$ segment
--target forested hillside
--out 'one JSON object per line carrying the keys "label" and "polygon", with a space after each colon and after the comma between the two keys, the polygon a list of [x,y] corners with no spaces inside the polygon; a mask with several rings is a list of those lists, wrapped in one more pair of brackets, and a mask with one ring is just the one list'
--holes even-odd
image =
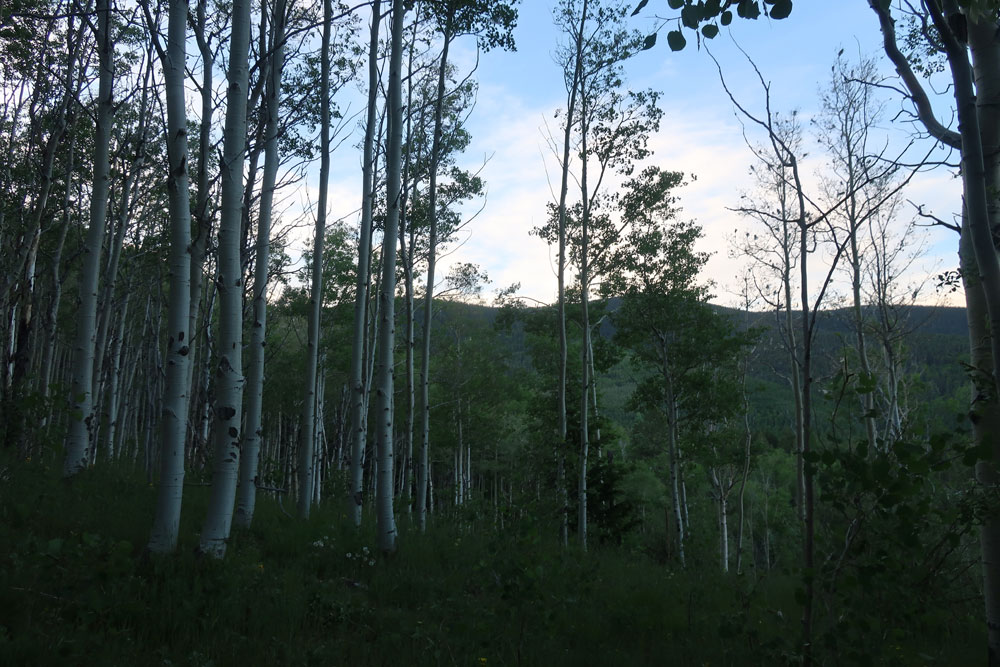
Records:
{"label": "forested hillside", "polygon": [[[782,30],[807,9],[789,0],[553,0],[550,9],[551,59],[517,74],[525,91],[545,66],[565,85],[529,143],[544,155],[547,201],[527,215],[511,206],[499,230],[479,218],[511,178],[486,179],[490,156],[471,155],[479,95],[497,95],[479,64],[515,51],[527,31],[520,0],[368,0],[352,6],[331,0],[5,0],[0,18],[0,664],[857,665],[1000,665],[1000,234],[1000,7],[995,0],[857,1],[880,36],[879,53],[840,53],[824,64],[812,109],[779,108],[779,87],[737,41],[738,66],[714,49],[737,30]],[[670,58],[702,49],[718,76],[719,102],[740,128],[749,187],[697,190],[694,166],[657,151],[664,139],[697,142],[667,111],[689,92],[630,78],[639,58]],[[548,249],[548,265],[524,268],[496,239],[516,232]],[[733,230],[723,247],[687,209],[699,191]],[[494,285],[488,275],[504,262],[551,283],[543,296],[518,284]],[[928,173],[962,187],[947,213],[931,209]],[[468,261],[464,250],[479,234],[495,266]],[[723,285],[707,268],[721,255],[734,267]],[[725,171],[733,154],[713,156],[703,171]],[[946,230],[946,250],[925,229]]]}

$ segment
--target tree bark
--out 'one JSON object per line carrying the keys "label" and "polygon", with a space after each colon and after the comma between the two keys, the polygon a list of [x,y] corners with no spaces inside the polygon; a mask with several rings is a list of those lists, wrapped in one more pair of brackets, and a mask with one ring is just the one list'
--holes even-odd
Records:
{"label": "tree bark", "polygon": [[378,469],[376,499],[377,530],[377,547],[384,553],[393,553],[396,547],[396,529],[393,505],[394,454],[393,449],[394,335],[395,331],[394,308],[397,239],[402,200],[401,183],[402,117],[401,75],[402,63],[402,38],[405,10],[403,0],[393,0],[388,96],[389,132],[386,162],[388,215],[386,221],[383,245],[382,286],[379,294],[381,327],[378,345],[376,439]]}
{"label": "tree bark", "polygon": [[71,391],[73,405],[66,445],[63,473],[66,477],[72,476],[84,469],[89,461],[92,431],[94,425],[93,402],[93,370],[96,336],[96,310],[101,254],[107,219],[107,210],[110,181],[110,144],[113,103],[114,49],[110,32],[111,0],[96,0],[97,22],[96,38],[99,61],[99,81],[94,143],[93,182],[91,195],[90,222],[84,248],[84,258],[80,276],[73,378]]}
{"label": "tree bark", "polygon": [[305,386],[302,415],[302,436],[299,446],[299,467],[300,489],[297,506],[298,517],[306,519],[310,516],[310,497],[301,488],[313,486],[312,473],[313,452],[315,447],[314,428],[315,414],[320,327],[323,295],[322,274],[326,218],[327,214],[330,165],[330,102],[329,98],[330,78],[330,48],[333,15],[332,0],[324,0],[324,18],[321,51],[320,109],[321,113],[320,155],[321,159],[319,191],[312,260]]}
{"label": "tree bark", "polygon": [[187,125],[184,84],[185,80],[187,0],[170,0],[168,20],[167,50],[161,57],[166,88],[167,110],[168,186],[171,242],[170,251],[170,288],[168,312],[168,341],[166,355],[166,384],[161,416],[162,438],[156,512],[148,547],[150,551],[162,553],[171,552],[176,548],[181,510],[183,489],[189,382],[189,366],[194,342],[189,328],[190,284],[190,236],[191,226],[187,161]]}
{"label": "tree bark", "polygon": [[240,459],[243,385],[242,364],[242,321],[243,273],[240,260],[244,157],[246,141],[246,118],[248,83],[248,61],[250,30],[250,4],[248,0],[233,0],[226,119],[223,142],[222,181],[222,199],[218,245],[218,287],[220,308],[220,320],[215,384],[216,406],[214,412],[216,421],[214,464],[207,515],[202,529],[199,550],[218,559],[224,556],[231,526],[236,482]]}
{"label": "tree bark", "polygon": [[[265,154],[261,186],[252,293],[252,309],[246,393],[246,412],[244,437],[239,472],[239,485],[236,507],[236,522],[239,527],[248,528],[252,521],[255,505],[262,430],[262,409],[266,332],[268,274],[270,259],[270,233],[273,214],[272,208],[279,160],[278,150],[280,87],[284,65],[286,6],[285,0],[276,0],[272,6],[270,50],[270,61],[266,69],[266,91],[263,103],[265,120]],[[311,451],[304,467],[300,462],[299,471],[311,469]],[[305,483],[307,492],[312,485]],[[307,427],[302,432],[311,432]],[[300,478],[300,493],[303,486]]]}
{"label": "tree bark", "polygon": [[350,381],[352,393],[352,424],[350,481],[348,503],[348,510],[355,526],[360,527],[361,523],[363,496],[363,459],[367,436],[366,408],[368,388],[364,368],[366,357],[365,352],[367,337],[367,308],[371,253],[374,165],[374,145],[376,130],[376,103],[379,79],[378,58],[378,41],[380,14],[380,0],[373,0],[370,36],[368,72],[368,103],[363,153],[362,214],[359,233],[359,256],[355,297]]}

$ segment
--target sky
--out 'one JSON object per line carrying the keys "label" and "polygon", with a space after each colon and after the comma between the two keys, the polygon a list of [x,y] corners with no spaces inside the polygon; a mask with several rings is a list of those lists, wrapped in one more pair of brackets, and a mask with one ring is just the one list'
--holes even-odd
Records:
{"label": "sky", "polygon": [[[744,261],[733,257],[731,238],[748,230],[747,223],[730,210],[753,185],[748,171],[754,159],[745,143],[744,130],[719,82],[719,75],[705,45],[718,60],[731,90],[741,103],[757,112],[763,108],[763,91],[741,48],[752,58],[771,87],[772,108],[785,112],[796,110],[805,123],[817,113],[819,90],[830,81],[831,66],[841,48],[849,59],[874,55],[887,75],[893,73],[881,52],[881,37],[876,19],[865,0],[797,1],[790,18],[780,21],[737,19],[715,39],[697,48],[692,35],[684,52],[672,53],[666,45],[666,31],[676,26],[676,17],[662,0],[652,0],[632,24],[646,33],[662,25],[657,45],[627,61],[625,69],[627,85],[632,90],[651,88],[662,91],[663,121],[650,143],[655,152],[649,163],[695,176],[695,180],[678,193],[685,218],[696,220],[705,230],[700,249],[711,254],[704,276],[714,283],[715,302],[734,304]],[[559,178],[557,161],[546,143],[547,132],[559,133],[556,111],[565,106],[566,91],[553,55],[561,37],[552,20],[553,1],[523,0],[515,35],[517,51],[480,53],[476,77],[479,83],[478,104],[467,122],[473,141],[458,163],[468,169],[481,169],[489,191],[484,209],[446,250],[437,275],[444,276],[450,264],[469,261],[480,265],[492,281],[483,295],[518,282],[521,296],[550,304],[556,298],[555,255],[546,243],[529,232],[543,221]],[[960,205],[960,184],[951,171],[940,169],[915,176],[905,196],[944,220],[952,220]],[[346,145],[335,155],[331,193],[332,217],[356,221],[360,186],[360,157]],[[957,234],[941,228],[924,230],[925,255],[904,279],[915,284],[957,265]],[[896,93],[886,92],[885,136],[894,146],[907,140],[914,127],[891,120],[905,105]],[[465,72],[476,62],[475,42],[467,38],[454,45],[452,60]],[[823,166],[823,153],[815,146],[802,161],[803,172],[811,174]],[[932,303],[949,298],[936,292],[931,279],[922,293],[921,302]],[[907,204],[901,208],[900,231],[913,217],[913,207]],[[950,107],[944,97],[938,105],[946,124]],[[764,137],[747,127],[746,133],[756,142]],[[809,175],[806,185],[815,188],[818,181]],[[824,258],[811,259],[818,270]]]}

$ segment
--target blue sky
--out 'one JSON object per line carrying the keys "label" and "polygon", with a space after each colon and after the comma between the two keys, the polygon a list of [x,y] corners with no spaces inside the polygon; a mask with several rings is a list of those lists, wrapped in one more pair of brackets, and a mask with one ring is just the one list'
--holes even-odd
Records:
{"label": "blue sky", "polygon": [[[477,75],[480,85],[478,104],[468,123],[474,140],[462,162],[472,169],[491,156],[483,171],[490,192],[485,210],[472,222],[442,263],[470,261],[481,265],[491,277],[494,289],[519,281],[523,295],[549,303],[555,299],[554,252],[528,232],[545,218],[545,203],[553,198],[549,180],[558,181],[556,160],[546,146],[545,131],[559,132],[554,112],[566,104],[561,74],[552,56],[560,37],[552,21],[553,1],[523,0],[516,32],[517,51],[481,53]],[[656,47],[633,58],[626,66],[627,82],[632,89],[653,88],[663,92],[664,121],[652,144],[657,152],[650,162],[695,175],[698,179],[680,193],[685,216],[696,220],[706,229],[703,250],[713,253],[705,273],[716,284],[717,301],[731,303],[741,263],[730,256],[727,238],[746,225],[725,207],[735,205],[751,184],[747,171],[753,161],[732,106],[721,88],[713,60],[690,39],[687,50],[673,54],[666,45],[665,32],[676,24],[665,1],[653,0],[633,24],[645,31],[668,18]],[[772,107],[782,111],[796,109],[806,121],[818,109],[818,89],[829,81],[831,66],[840,48],[847,56],[876,55],[887,73],[892,73],[881,54],[881,38],[875,17],[864,0],[799,0],[790,18],[779,22],[738,20],[708,44],[721,64],[734,95],[752,109],[761,109],[762,90],[734,40],[746,50],[772,85]],[[917,177],[906,196],[943,218],[951,219],[960,204],[960,187],[953,174],[940,170]],[[916,281],[956,264],[957,237],[950,232],[931,230],[926,241],[927,254],[907,278]],[[357,207],[351,194],[358,191],[357,156],[343,149],[333,187],[334,215],[346,215]],[[455,62],[469,66],[475,61],[474,43],[466,40],[455,47]],[[885,121],[889,141],[901,142],[910,130]],[[822,167],[823,157],[817,149],[803,161],[806,172]],[[903,106],[900,100],[886,97],[890,116]],[[910,206],[903,206],[900,228],[912,217]],[[924,301],[937,299],[932,286],[927,288]],[[947,113],[949,106],[945,98],[940,106]]]}

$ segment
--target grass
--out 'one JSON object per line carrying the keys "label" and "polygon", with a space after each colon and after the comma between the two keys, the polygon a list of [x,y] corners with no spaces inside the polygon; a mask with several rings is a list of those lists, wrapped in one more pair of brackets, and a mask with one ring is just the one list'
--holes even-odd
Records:
{"label": "grass", "polygon": [[[270,498],[260,498],[252,530],[234,533],[224,561],[198,557],[194,551],[207,496],[206,487],[186,488],[180,549],[171,557],[150,557],[144,550],[153,514],[154,491],[141,476],[121,467],[97,467],[66,483],[44,465],[0,459],[0,664],[199,665],[686,665],[775,664],[793,660],[799,625],[794,595],[797,579],[778,574],[763,582],[717,574],[714,559],[683,572],[656,562],[636,549],[563,550],[549,538],[550,528],[529,520],[512,523],[501,533],[490,525],[475,531],[458,521],[438,519],[425,536],[408,529],[407,516],[401,516],[400,551],[388,557],[373,553],[373,531],[346,526],[336,498],[320,507],[307,522],[289,519]],[[899,657],[899,664],[913,664],[911,651]]]}

